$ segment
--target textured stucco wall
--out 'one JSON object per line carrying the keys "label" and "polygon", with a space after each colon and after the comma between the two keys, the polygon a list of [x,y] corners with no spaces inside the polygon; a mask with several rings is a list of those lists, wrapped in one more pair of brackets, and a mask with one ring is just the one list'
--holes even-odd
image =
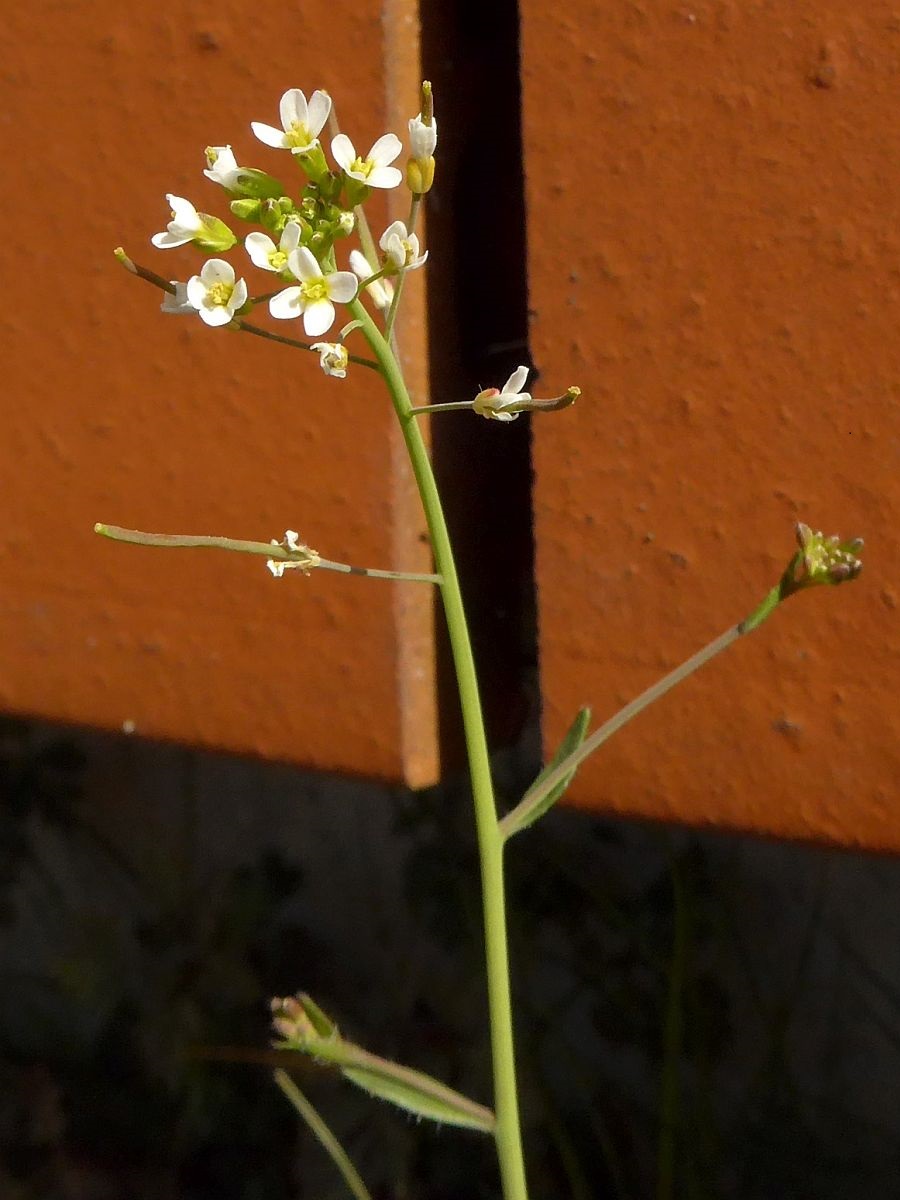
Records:
{"label": "textured stucco wall", "polygon": [[898,231],[900,20],[891,5],[835,0],[795,3],[578,3],[557,7],[523,0],[522,55],[533,353],[549,395],[578,382],[585,395],[572,411],[534,422],[538,573],[546,741],[552,745],[582,702],[601,719],[751,609],[775,580],[793,549],[792,522],[867,538],[864,576],[846,589],[797,597],[765,627],[639,719],[582,771],[571,794],[576,802],[608,811],[888,849],[900,848],[897,563],[900,235]]}
{"label": "textured stucco wall", "polygon": [[[343,383],[323,377],[313,356],[159,314],[159,294],[127,275],[112,259],[116,244],[170,278],[188,278],[201,260],[188,249],[159,253],[147,241],[168,220],[165,192],[185,195],[203,208],[228,216],[225,194],[201,177],[204,146],[232,141],[239,160],[290,179],[290,156],[260,146],[249,130],[250,119],[276,122],[279,96],[289,86],[332,91],[343,128],[364,145],[414,111],[419,77],[416,7],[407,1],[255,7],[224,0],[208,11],[186,3],[58,5],[42,1],[8,9],[0,36],[7,207],[2,245],[5,418],[0,457],[4,509],[0,537],[0,709],[114,728],[129,720],[143,734],[386,778],[429,783],[437,769],[430,591],[324,574],[273,581],[260,561],[216,554],[157,552],[105,543],[90,532],[96,520],[147,529],[269,539],[293,527],[326,557],[367,565],[428,569],[420,515],[385,397],[360,370]],[[418,282],[411,279],[402,334],[414,388],[423,391],[424,320]],[[247,263],[240,246],[228,257]]]}

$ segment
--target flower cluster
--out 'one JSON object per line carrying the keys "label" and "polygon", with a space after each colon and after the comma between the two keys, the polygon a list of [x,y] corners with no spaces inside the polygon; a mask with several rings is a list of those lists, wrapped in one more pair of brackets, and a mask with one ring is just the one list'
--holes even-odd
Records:
{"label": "flower cluster", "polygon": [[[171,194],[167,197],[172,216],[165,230],[150,239],[159,250],[191,244],[210,255],[200,270],[185,283],[173,280],[161,307],[168,314],[197,314],[209,327],[241,322],[258,303],[266,302],[270,316],[281,321],[300,319],[307,337],[320,338],[332,328],[337,317],[336,306],[353,302],[363,290],[377,309],[389,311],[395,294],[387,276],[399,276],[426,263],[415,230],[395,220],[380,237],[381,261],[352,250],[347,270],[338,267],[336,244],[356,229],[357,212],[374,189],[393,189],[403,182],[404,174],[394,163],[403,150],[401,140],[391,132],[378,137],[367,153],[359,153],[348,135],[338,133],[329,141],[333,166],[329,166],[320,138],[332,112],[332,98],[323,90],[315,90],[309,98],[297,87],[284,92],[279,105],[280,127],[252,121],[252,133],[266,146],[289,151],[304,177],[294,197],[276,177],[258,169],[240,166],[231,145],[206,147],[204,176],[226,192],[233,216],[262,226],[243,237],[243,247],[253,267],[278,277],[283,287],[254,298],[245,280],[222,255],[237,246],[239,239],[223,220],[197,210],[190,200]],[[430,85],[423,85],[423,113],[409,122],[410,161],[432,175],[437,129],[431,109]],[[340,342],[317,342],[307,348],[318,351],[324,373],[343,379],[350,356]],[[415,197],[427,190],[418,177]]]}

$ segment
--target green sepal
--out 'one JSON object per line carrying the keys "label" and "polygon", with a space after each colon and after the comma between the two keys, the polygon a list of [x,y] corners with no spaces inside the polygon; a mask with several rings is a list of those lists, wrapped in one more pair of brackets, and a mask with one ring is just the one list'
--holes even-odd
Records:
{"label": "green sepal", "polygon": [[578,749],[585,740],[591,716],[591,709],[586,706],[580,709],[553,758],[542,770],[517,806],[500,821],[500,830],[504,840],[527,828],[547,812],[562,796],[570,785],[577,768],[573,769],[548,791],[544,792],[541,786],[544,780],[570,755]]}
{"label": "green sepal", "polygon": [[221,219],[201,212],[200,217],[201,229],[194,236],[192,240],[202,250],[214,253],[220,253],[230,250],[237,244],[237,237]]}
{"label": "green sepal", "polygon": [[317,1035],[326,1038],[334,1037],[338,1031],[337,1025],[313,1000],[307,993],[298,993],[297,998],[305,1014]]}

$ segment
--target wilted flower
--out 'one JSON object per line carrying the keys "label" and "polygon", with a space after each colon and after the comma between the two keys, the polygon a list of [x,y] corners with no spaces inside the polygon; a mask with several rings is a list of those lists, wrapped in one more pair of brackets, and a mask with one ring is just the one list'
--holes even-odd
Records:
{"label": "wilted flower", "polygon": [[312,350],[319,352],[320,356],[320,365],[325,374],[340,378],[346,377],[349,356],[345,346],[339,343],[325,342],[316,342],[311,345]]}
{"label": "wilted flower", "polygon": [[165,292],[161,306],[161,312],[172,315],[181,315],[194,314],[196,310],[187,297],[187,284],[176,281],[170,281],[175,289],[175,293]]}
{"label": "wilted flower", "polygon": [[493,388],[483,390],[476,397],[473,403],[474,410],[485,418],[508,422],[517,418],[520,413],[507,411],[511,405],[531,401],[531,394],[522,391],[528,375],[528,368],[522,364],[513,372],[501,389]]}

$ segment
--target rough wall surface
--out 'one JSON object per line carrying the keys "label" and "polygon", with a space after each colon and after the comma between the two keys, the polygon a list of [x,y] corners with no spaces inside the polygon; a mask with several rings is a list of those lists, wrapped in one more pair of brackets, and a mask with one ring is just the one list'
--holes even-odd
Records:
{"label": "rough wall surface", "polygon": [[793,598],[766,626],[632,724],[581,772],[572,794],[577,803],[619,813],[886,849],[900,849],[897,563],[900,234],[897,221],[900,186],[900,18],[890,4],[832,0],[810,2],[580,3],[559,7],[523,0],[522,53],[533,353],[548,395],[578,382],[585,394],[573,411],[534,421],[538,571],[546,742],[553,745],[578,706],[589,701],[601,719],[747,612],[774,582],[793,550],[792,522],[867,539],[863,577],[850,587]]}
{"label": "rough wall surface", "polygon": [[[388,402],[362,370],[343,383],[323,377],[313,357],[158,312],[160,295],[115,266],[115,245],[170,278],[187,279],[201,261],[190,249],[155,252],[147,239],[167,221],[166,191],[189,197],[202,209],[228,216],[224,193],[201,177],[204,145],[232,142],[239,161],[290,179],[290,156],[261,146],[250,133],[249,120],[276,122],[280,94],[289,86],[332,91],[343,128],[364,146],[409,115],[418,84],[418,30],[411,1],[248,7],[225,0],[208,13],[181,0],[169,5],[57,4],[10,7],[1,33],[7,196],[4,260],[5,430],[0,449],[4,510],[0,536],[0,709],[115,728],[132,721],[138,733],[392,779],[429,783],[436,770],[431,594],[427,588],[321,574],[273,581],[260,561],[211,553],[153,551],[103,542],[90,532],[96,520],[138,528],[268,539],[291,527],[328,558],[366,565],[429,569],[418,506],[395,436]],[[422,304],[412,279],[403,334],[414,388],[422,392],[424,373]],[[242,247],[227,256],[247,267]]]}

